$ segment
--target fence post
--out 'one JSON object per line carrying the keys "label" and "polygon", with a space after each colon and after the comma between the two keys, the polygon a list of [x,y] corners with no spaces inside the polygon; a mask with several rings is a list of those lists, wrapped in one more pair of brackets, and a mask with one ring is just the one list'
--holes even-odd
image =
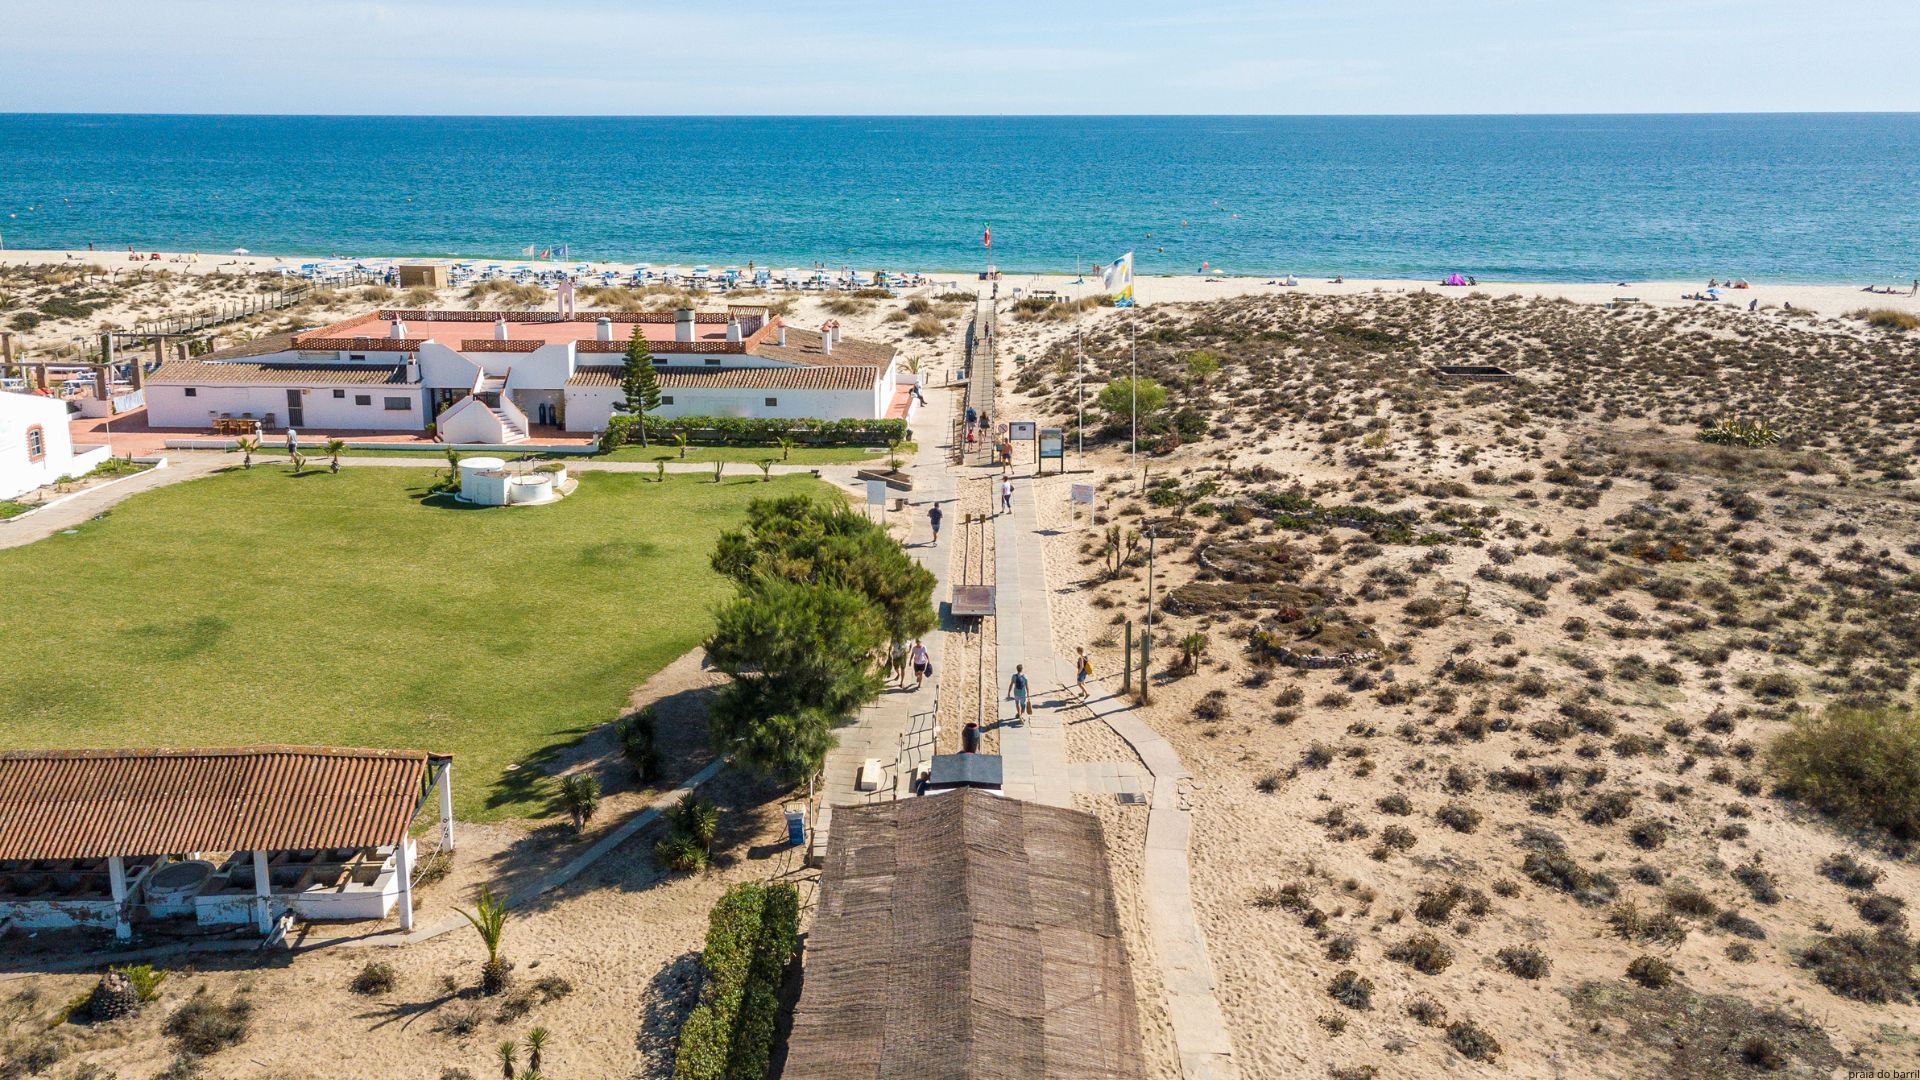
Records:
{"label": "fence post", "polygon": [[1132,691],[1132,670],[1134,637],[1133,630],[1133,625],[1130,620],[1125,623],[1125,642],[1123,668],[1123,681],[1122,685],[1123,693]]}
{"label": "fence post", "polygon": [[1150,703],[1148,686],[1150,666],[1150,628],[1142,632],[1141,641],[1140,700],[1143,705]]}

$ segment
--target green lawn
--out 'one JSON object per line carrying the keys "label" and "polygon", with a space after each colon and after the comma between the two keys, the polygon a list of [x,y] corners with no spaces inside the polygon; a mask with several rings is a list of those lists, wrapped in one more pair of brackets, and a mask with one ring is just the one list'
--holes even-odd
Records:
{"label": "green lawn", "polygon": [[820,489],[812,478],[743,476],[718,485],[697,476],[585,475],[575,496],[548,507],[471,509],[424,495],[436,473],[419,469],[355,468],[333,475],[313,466],[296,478],[283,465],[233,471],[140,494],[75,532],[1,552],[0,748],[186,745],[273,743],[416,748],[456,754],[456,796],[462,818],[509,818],[543,809],[546,793],[531,789],[539,769],[506,770],[509,763],[532,764],[619,714],[632,688],[704,638],[713,606],[729,588],[706,564],[717,533],[741,521],[749,498]]}

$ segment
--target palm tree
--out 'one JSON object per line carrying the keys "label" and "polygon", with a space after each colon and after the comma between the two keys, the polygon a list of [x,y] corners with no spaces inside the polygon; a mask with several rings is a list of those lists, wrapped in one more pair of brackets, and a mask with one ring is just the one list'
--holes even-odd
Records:
{"label": "palm tree", "polygon": [[763,474],[763,482],[770,482],[771,477],[770,472],[771,468],[775,463],[773,459],[770,458],[761,460],[757,463]]}
{"label": "palm tree", "polygon": [[511,1039],[500,1042],[496,1050],[504,1080],[514,1080],[517,1070],[518,1045]]}
{"label": "palm tree", "polygon": [[1209,640],[1204,633],[1195,632],[1187,635],[1180,640],[1179,645],[1182,655],[1182,664],[1188,672],[1197,672],[1200,659],[1208,652]]}
{"label": "palm tree", "polygon": [[324,452],[328,455],[330,462],[330,471],[337,476],[340,466],[340,456],[348,448],[343,440],[336,438],[331,438],[324,445]]}
{"label": "palm tree", "polygon": [[597,810],[601,796],[600,786],[594,776],[588,773],[577,773],[560,778],[558,792],[559,801],[571,817],[576,834],[583,833],[586,826]]}
{"label": "palm tree", "polygon": [[678,450],[678,457],[685,460],[689,439],[687,432],[681,432],[675,432],[672,437],[675,444]]}
{"label": "palm tree", "polygon": [[537,1026],[528,1032],[526,1043],[528,1054],[528,1075],[539,1074],[543,1061],[543,1052],[549,1036],[547,1029]]}
{"label": "palm tree", "polygon": [[237,443],[237,447],[243,454],[243,468],[250,470],[252,454],[259,449],[259,441],[257,437],[248,436],[240,438]]}
{"label": "palm tree", "polygon": [[792,438],[783,436],[777,439],[777,444],[781,450],[781,460],[784,462],[789,459],[791,451],[796,444]]}
{"label": "palm tree", "polygon": [[507,912],[505,902],[494,895],[489,885],[482,885],[473,912],[457,909],[473,926],[487,949],[488,958],[482,970],[481,992],[489,996],[497,994],[506,988],[510,967],[499,955]]}

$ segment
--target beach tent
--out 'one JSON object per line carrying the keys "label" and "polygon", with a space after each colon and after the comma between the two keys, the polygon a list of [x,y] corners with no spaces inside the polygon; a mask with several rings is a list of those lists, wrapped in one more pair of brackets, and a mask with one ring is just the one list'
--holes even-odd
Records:
{"label": "beach tent", "polygon": [[1450,286],[1464,286],[1468,284],[1466,280],[1461,274],[1453,273],[1445,280],[1444,284]]}

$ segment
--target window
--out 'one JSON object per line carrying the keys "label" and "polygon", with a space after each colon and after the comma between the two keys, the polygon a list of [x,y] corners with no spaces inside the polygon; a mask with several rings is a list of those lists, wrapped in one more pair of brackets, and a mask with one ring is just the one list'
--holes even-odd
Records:
{"label": "window", "polygon": [[670,395],[663,395],[660,399],[660,404],[663,406],[669,406],[674,404],[674,398]]}
{"label": "window", "polygon": [[334,399],[343,399],[346,393],[343,389],[336,388],[331,392]]}
{"label": "window", "polygon": [[775,397],[768,397],[763,400],[766,407],[776,407],[778,404],[778,399]]}
{"label": "window", "polygon": [[193,397],[197,396],[197,388],[189,386],[184,388],[184,396],[189,397]]}
{"label": "window", "polygon": [[355,404],[358,406],[371,406],[371,395],[363,394],[355,395]]}
{"label": "window", "polygon": [[708,357],[704,359],[706,364],[715,366],[719,365],[721,361],[719,357]]}
{"label": "window", "polygon": [[411,407],[410,399],[406,397],[385,397],[384,402],[385,411],[408,411]]}
{"label": "window", "polygon": [[45,436],[43,428],[39,425],[29,426],[26,432],[26,448],[29,462],[37,462],[43,460],[45,456]]}
{"label": "window", "polygon": [[349,354],[348,360],[353,361],[366,361],[366,354]]}

